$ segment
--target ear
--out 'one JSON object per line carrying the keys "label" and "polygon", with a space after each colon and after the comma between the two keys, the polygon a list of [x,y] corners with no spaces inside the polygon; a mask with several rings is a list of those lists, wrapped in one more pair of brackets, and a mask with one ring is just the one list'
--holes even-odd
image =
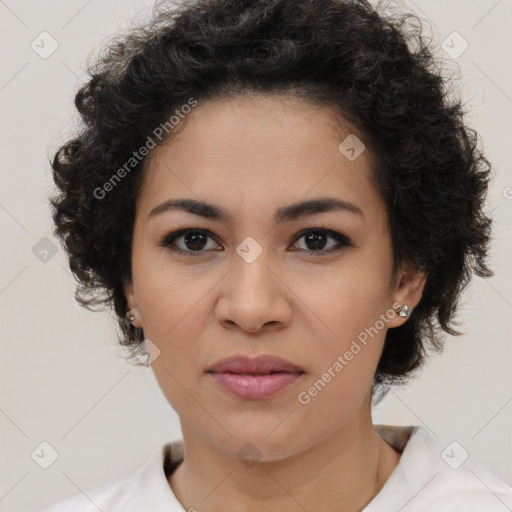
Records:
{"label": "ear", "polygon": [[[423,271],[407,266],[400,271],[393,290],[393,303],[392,307],[395,312],[394,316],[388,323],[389,328],[397,327],[405,323],[413,310],[420,301],[423,293],[427,278]],[[408,305],[409,311],[409,315],[405,317],[398,316],[398,311],[403,304]]]}
{"label": "ear", "polygon": [[131,322],[134,327],[142,327],[140,320],[140,315],[138,310],[135,296],[133,283],[131,279],[125,278],[123,281],[123,288],[127,303],[127,307],[129,308],[131,314],[135,314],[135,319]]}
{"label": "ear", "polygon": [[123,288],[126,299],[128,306],[129,307],[133,307],[133,306],[135,302],[135,297],[133,287],[133,282],[129,279],[124,277],[123,282]]}

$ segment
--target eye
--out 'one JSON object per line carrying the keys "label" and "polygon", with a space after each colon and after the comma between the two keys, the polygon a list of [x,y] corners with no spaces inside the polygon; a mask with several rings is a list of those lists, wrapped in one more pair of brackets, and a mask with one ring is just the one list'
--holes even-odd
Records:
{"label": "eye", "polygon": [[[203,252],[206,252],[203,249],[208,246],[207,242],[208,238],[212,238],[212,234],[209,230],[189,229],[183,229],[162,237],[164,238],[159,243],[160,246],[168,247],[172,250],[182,254],[193,256],[199,255]],[[182,245],[176,244],[176,241],[182,239]]]}
{"label": "eye", "polygon": [[[183,229],[164,236],[159,243],[160,246],[167,247],[176,252],[189,256],[199,256],[207,250],[224,250],[214,243],[208,249],[208,239],[213,240],[213,235],[209,230],[191,229]],[[331,253],[340,250],[344,247],[353,247],[353,245],[347,237],[337,232],[322,228],[310,228],[301,232],[295,239],[296,241],[304,237],[306,249],[297,248],[297,242],[292,246],[292,250],[306,251],[317,255],[321,255]],[[329,238],[337,242],[334,246],[329,249],[324,249]]]}
{"label": "eye", "polygon": [[[353,245],[347,237],[337,232],[322,228],[312,228],[302,231],[298,236],[297,240],[304,238],[305,241],[306,249],[299,249],[319,255],[331,253],[339,250],[346,246],[353,247]],[[326,241],[330,238],[339,243],[336,244],[328,250],[325,249]]]}

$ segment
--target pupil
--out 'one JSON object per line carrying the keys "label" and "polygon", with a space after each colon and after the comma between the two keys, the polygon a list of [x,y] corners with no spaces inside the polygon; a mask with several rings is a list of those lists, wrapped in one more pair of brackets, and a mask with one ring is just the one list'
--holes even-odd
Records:
{"label": "pupil", "polygon": [[204,243],[206,239],[205,235],[200,233],[189,233],[185,235],[185,242],[190,249],[200,249],[204,247]]}
{"label": "pupil", "polygon": [[314,233],[310,233],[306,238],[308,245],[308,247],[310,243],[314,244],[312,248],[317,249],[322,249],[325,243],[325,234]]}

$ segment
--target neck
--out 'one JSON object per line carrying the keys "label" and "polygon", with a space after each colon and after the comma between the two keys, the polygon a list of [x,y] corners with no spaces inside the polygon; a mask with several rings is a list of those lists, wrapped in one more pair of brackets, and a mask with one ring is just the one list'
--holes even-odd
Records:
{"label": "neck", "polygon": [[318,509],[320,503],[323,512],[350,512],[361,511],[380,490],[398,464],[400,456],[375,432],[371,419],[371,412],[363,417],[344,425],[316,444],[289,457],[274,461],[260,461],[250,466],[244,465],[237,457],[220,450],[182,423],[184,446],[184,460],[169,478],[169,483],[174,493],[186,510],[195,509],[205,512],[218,512],[226,510],[226,504],[236,504],[236,510],[241,512],[284,511],[297,511],[298,507],[308,510]]}

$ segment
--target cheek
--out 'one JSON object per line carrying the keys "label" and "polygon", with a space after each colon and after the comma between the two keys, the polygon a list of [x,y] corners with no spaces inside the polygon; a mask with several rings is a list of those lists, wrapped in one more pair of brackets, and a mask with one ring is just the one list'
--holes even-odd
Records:
{"label": "cheek", "polygon": [[[147,314],[144,318],[144,335],[154,343],[157,357],[152,359],[152,369],[162,391],[167,400],[180,417],[187,417],[190,411],[192,397],[197,395],[197,385],[203,375],[205,369],[201,362],[204,349],[200,344],[201,335],[204,330],[205,321],[207,313],[205,304],[201,302],[197,303],[199,299],[191,300],[183,300],[185,294],[178,295],[183,299],[176,300],[167,293],[166,298],[161,300],[155,300],[151,309],[151,304],[147,304]],[[197,410],[197,414],[201,414],[201,410]]]}
{"label": "cheek", "polygon": [[208,313],[205,291],[211,289],[214,283],[204,282],[182,268],[180,272],[166,264],[155,260],[145,259],[143,265],[136,266],[134,261],[134,279],[137,284],[137,302],[144,330],[144,337],[152,341],[147,346],[153,348],[154,353],[149,352],[154,374],[165,397],[176,411],[181,411],[189,405],[190,395],[187,391],[194,393],[195,381],[202,370],[198,341],[201,336]]}
{"label": "cheek", "polygon": [[308,419],[308,427],[321,430],[330,427],[334,428],[350,420],[360,411],[369,395],[375,372],[382,351],[386,329],[373,330],[374,320],[371,325],[365,322],[364,314],[356,317],[348,311],[340,317],[336,326],[338,336],[329,340],[324,338],[314,349],[315,370],[298,392],[297,398],[303,413]]}
{"label": "cheek", "polygon": [[319,407],[329,408],[329,403],[339,404],[339,410],[351,411],[367,393],[373,380],[373,376],[381,354],[388,325],[393,313],[389,308],[388,267],[372,255],[367,256],[360,253],[357,258],[344,260],[344,266],[330,273],[328,280],[323,280],[327,285],[318,285],[312,288],[309,295],[308,304],[312,311],[318,312],[322,322],[321,331],[324,335],[316,337],[315,349],[316,373],[311,379],[315,388],[304,398]]}
{"label": "cheek", "polygon": [[150,339],[164,351],[168,350],[175,340],[182,340],[184,345],[188,346],[187,340],[193,337],[199,329],[198,314],[196,310],[201,307],[201,299],[214,283],[209,282],[214,277],[206,278],[207,272],[202,278],[192,266],[173,265],[171,260],[164,251],[155,249],[147,245],[134,253],[133,264],[134,280],[136,284],[136,299],[142,322],[145,336]]}
{"label": "cheek", "polygon": [[345,347],[362,332],[374,325],[387,310],[389,306],[390,294],[388,283],[390,276],[387,265],[371,254],[358,252],[343,260],[343,264],[329,269],[328,275],[313,276],[309,275],[297,278],[294,289],[298,288],[298,284],[302,278],[304,283],[300,285],[307,307],[318,316],[321,321],[319,327],[325,335],[326,346],[334,350],[341,350]]}
{"label": "cheek", "polygon": [[166,286],[162,278],[153,282],[154,286],[150,288],[150,281],[146,282],[147,291],[140,307],[141,317],[144,328],[144,335],[156,345],[172,371],[181,371],[187,368],[193,360],[197,367],[198,361],[194,356],[198,349],[198,341],[201,337],[208,314],[207,307],[207,301],[203,297],[205,288],[196,283],[192,286],[189,282],[186,288],[180,289],[175,280],[172,285]]}

